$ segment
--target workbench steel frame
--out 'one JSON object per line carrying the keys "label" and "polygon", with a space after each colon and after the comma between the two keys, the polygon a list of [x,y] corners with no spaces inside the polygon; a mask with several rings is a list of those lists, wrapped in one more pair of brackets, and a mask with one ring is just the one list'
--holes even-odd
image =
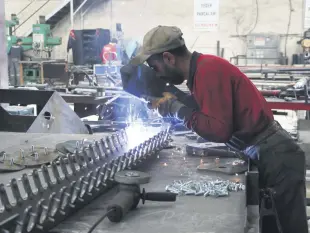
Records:
{"label": "workbench steel frame", "polygon": [[[163,126],[157,134],[131,149],[129,144],[128,136],[124,130],[104,139],[103,138],[77,150],[75,154],[70,154],[60,157],[60,166],[55,162],[51,163],[50,170],[46,165],[39,170],[34,169],[31,175],[24,174],[21,179],[22,185],[27,195],[27,198],[22,197],[21,192],[18,186],[18,182],[14,177],[10,182],[9,186],[14,197],[15,203],[10,203],[8,194],[4,184],[0,184],[0,200],[4,207],[4,211],[0,215],[0,229],[6,233],[16,232],[25,233],[46,233],[70,215],[86,205],[94,199],[108,190],[114,184],[113,180],[115,173],[121,170],[132,168],[144,160],[155,154],[166,146],[168,141],[169,131],[168,126]],[[46,185],[43,184],[39,174],[41,172]],[[31,189],[31,183],[34,183],[36,190]]]}

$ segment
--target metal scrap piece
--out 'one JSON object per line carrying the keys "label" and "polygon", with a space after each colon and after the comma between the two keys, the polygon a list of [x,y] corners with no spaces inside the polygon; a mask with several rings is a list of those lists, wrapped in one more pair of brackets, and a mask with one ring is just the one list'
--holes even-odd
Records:
{"label": "metal scrap piece", "polygon": [[65,142],[56,144],[56,150],[63,154],[71,153],[71,154],[75,153],[76,150],[79,149],[83,148],[84,146],[88,146],[92,143],[91,141],[83,140],[70,140]]}
{"label": "metal scrap piece", "polygon": [[50,163],[59,157],[59,154],[54,150],[50,148],[42,147],[38,147],[32,146],[31,149],[23,151],[22,150],[14,153],[13,152],[12,156],[14,159],[14,163],[17,165],[33,168],[31,167],[39,167],[44,164],[48,164]]}

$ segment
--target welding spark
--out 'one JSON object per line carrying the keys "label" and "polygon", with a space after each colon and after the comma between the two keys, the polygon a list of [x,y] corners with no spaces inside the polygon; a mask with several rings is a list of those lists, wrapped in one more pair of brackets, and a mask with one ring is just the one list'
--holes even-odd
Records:
{"label": "welding spark", "polygon": [[161,128],[159,127],[148,127],[144,125],[146,124],[140,123],[131,123],[126,129],[126,133],[129,141],[128,142],[129,148],[133,148],[137,146],[145,141],[150,138],[157,134],[161,131]]}

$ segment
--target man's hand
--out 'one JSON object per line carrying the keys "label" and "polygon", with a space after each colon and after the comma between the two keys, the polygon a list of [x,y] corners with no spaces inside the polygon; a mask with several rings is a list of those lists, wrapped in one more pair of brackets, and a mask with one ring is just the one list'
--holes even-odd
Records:
{"label": "man's hand", "polygon": [[157,109],[159,113],[162,117],[174,117],[179,118],[178,115],[179,110],[183,107],[185,106],[185,105],[178,101],[177,98],[177,97],[170,93],[166,92],[164,94],[163,92],[163,97],[151,101],[151,108],[153,109]]}

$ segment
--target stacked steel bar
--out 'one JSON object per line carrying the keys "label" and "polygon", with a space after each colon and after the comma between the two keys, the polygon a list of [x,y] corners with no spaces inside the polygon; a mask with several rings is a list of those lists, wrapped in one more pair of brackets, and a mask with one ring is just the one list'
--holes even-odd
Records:
{"label": "stacked steel bar", "polygon": [[[25,173],[21,179],[22,185],[28,197],[23,198],[16,179],[11,180],[9,186],[15,200],[14,204],[10,203],[8,194],[4,185],[0,184],[0,198],[5,210],[0,215],[0,229],[7,233],[14,232],[23,232],[41,233],[46,232],[58,224],[68,216],[87,204],[92,200],[106,191],[113,185],[114,174],[119,171],[125,169],[129,169],[142,161],[155,154],[164,147],[167,141],[169,132],[169,128],[164,128],[154,134],[149,138],[142,139],[143,142],[131,148],[129,136],[126,131],[122,131],[109,137],[94,142],[90,145],[79,150],[74,154],[70,154],[60,158],[60,167],[55,161],[51,165],[49,170],[46,165],[39,170],[32,170],[31,178]],[[43,184],[39,174],[41,172],[46,185]],[[33,182],[37,190],[30,188]]]}

